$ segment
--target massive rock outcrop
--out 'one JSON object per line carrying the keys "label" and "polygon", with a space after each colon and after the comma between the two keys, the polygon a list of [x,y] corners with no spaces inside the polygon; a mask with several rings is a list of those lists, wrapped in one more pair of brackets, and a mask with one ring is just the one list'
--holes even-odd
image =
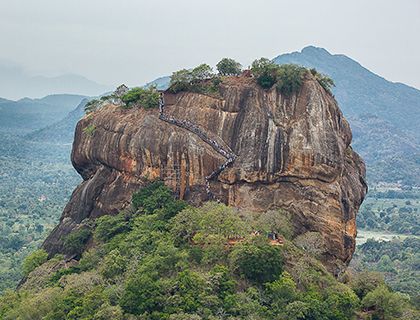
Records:
{"label": "massive rock outcrop", "polygon": [[[264,90],[257,85],[254,79],[245,77],[226,78],[220,86],[221,98],[189,92],[174,94],[165,93],[165,114],[193,123],[209,137],[237,155],[235,161],[210,182],[210,189],[213,196],[229,205],[250,210],[263,211],[281,209],[291,214],[297,235],[314,231],[320,233],[328,249],[323,254],[322,259],[333,273],[350,261],[355,247],[356,225],[356,213],[366,193],[364,161],[350,148],[351,131],[334,98],[321,87],[317,81],[308,73],[299,92],[286,98],[274,89]],[[72,154],[73,164],[84,180],[76,189],[64,211],[59,224],[43,245],[50,253],[63,252],[63,237],[88,218],[95,218],[105,214],[114,214],[129,204],[131,194],[151,179],[161,179],[180,197],[197,205],[208,198],[205,178],[227,160],[210,145],[193,132],[159,119],[159,110],[137,108],[125,109],[109,104],[82,119],[77,125]],[[90,125],[90,130],[83,130]]]}

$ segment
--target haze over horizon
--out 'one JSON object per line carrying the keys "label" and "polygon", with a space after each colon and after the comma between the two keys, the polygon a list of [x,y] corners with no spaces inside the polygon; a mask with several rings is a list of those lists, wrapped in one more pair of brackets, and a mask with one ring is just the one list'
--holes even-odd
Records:
{"label": "haze over horizon", "polygon": [[[191,0],[180,0],[175,7],[167,0],[156,3],[128,0],[118,3],[108,0],[58,2],[50,0],[42,0],[35,3],[27,0],[12,2],[0,1],[0,34],[3,46],[0,55],[0,65],[21,67],[30,75],[55,76],[66,74],[79,74],[97,83],[113,86],[123,83],[133,86],[142,84],[182,68],[188,68],[204,62],[214,66],[223,57],[232,57],[247,67],[254,59],[262,56],[273,58],[280,54],[298,51],[309,45],[325,48],[332,54],[343,54],[357,61],[373,72],[393,82],[401,82],[420,89],[420,79],[417,73],[420,68],[420,45],[416,39],[416,33],[420,28],[420,2],[407,0],[397,2],[373,0],[367,3],[361,0],[338,4],[331,0],[325,0],[315,3],[308,0],[300,0],[296,2],[267,0],[263,2],[233,0],[226,2],[220,0],[199,3]],[[0,92],[0,96],[7,97],[7,93]]]}

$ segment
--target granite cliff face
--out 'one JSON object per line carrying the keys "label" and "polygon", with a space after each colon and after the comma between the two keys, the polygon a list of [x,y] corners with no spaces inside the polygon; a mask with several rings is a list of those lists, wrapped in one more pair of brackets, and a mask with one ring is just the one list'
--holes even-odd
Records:
{"label": "granite cliff face", "polygon": [[[328,249],[322,255],[322,259],[333,273],[350,261],[355,247],[356,225],[356,213],[366,193],[364,161],[349,147],[352,137],[350,128],[332,96],[328,93],[308,74],[299,93],[286,98],[274,89],[262,90],[251,77],[227,78],[221,85],[221,98],[187,92],[173,94],[165,93],[165,114],[192,122],[211,139],[237,155],[235,161],[210,182],[210,189],[215,198],[229,205],[249,210],[262,211],[281,209],[291,214],[297,235],[312,231],[320,233]],[[125,109],[109,104],[79,121],[76,130],[72,154],[72,163],[84,180],[76,189],[64,211],[59,224],[44,243],[44,248],[51,253],[64,252],[63,237],[88,219],[115,213],[129,205],[131,194],[151,179],[161,179],[180,197],[196,205],[208,199],[205,178],[227,160],[210,145],[193,132],[161,120],[157,109],[146,110],[141,108]],[[83,130],[88,126],[95,128],[92,135]]]}

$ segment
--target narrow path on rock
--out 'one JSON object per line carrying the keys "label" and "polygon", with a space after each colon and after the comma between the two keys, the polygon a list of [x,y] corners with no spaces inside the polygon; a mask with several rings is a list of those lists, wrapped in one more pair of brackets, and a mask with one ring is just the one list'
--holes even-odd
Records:
{"label": "narrow path on rock", "polygon": [[210,174],[205,177],[206,186],[206,190],[209,200],[213,198],[210,188],[210,181],[218,177],[223,170],[234,162],[237,156],[230,150],[226,150],[221,144],[214,140],[208,137],[208,135],[195,124],[187,120],[180,120],[173,117],[164,113],[165,105],[164,100],[164,96],[162,93],[159,100],[159,119],[166,122],[177,126],[187,130],[197,135],[201,139],[208,144],[217,152],[227,159],[227,160],[214,171]]}

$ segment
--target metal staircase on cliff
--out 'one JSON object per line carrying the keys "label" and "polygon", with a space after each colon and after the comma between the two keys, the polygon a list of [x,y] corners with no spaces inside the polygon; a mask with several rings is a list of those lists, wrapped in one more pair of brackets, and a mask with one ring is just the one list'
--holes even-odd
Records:
{"label": "metal staircase on cliff", "polygon": [[227,159],[227,160],[214,171],[205,177],[206,187],[206,192],[210,200],[214,198],[214,197],[210,189],[210,181],[218,177],[222,171],[234,162],[237,156],[230,149],[226,150],[221,144],[214,140],[208,137],[208,135],[195,124],[187,120],[180,120],[164,113],[165,108],[164,97],[163,93],[161,93],[159,101],[159,119],[166,122],[177,126],[187,130],[197,135],[198,137],[209,145],[217,152]]}

